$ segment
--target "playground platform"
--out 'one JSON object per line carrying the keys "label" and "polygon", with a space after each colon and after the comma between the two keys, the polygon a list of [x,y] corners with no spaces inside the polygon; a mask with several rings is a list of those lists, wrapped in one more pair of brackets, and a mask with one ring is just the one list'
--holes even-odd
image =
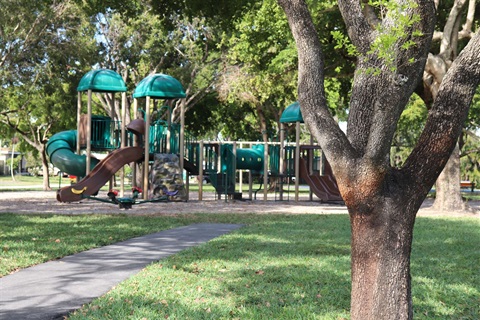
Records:
{"label": "playground platform", "polygon": [[107,292],[118,283],[137,273],[149,264],[179,252],[184,249],[204,243],[212,239],[242,227],[236,224],[211,224],[203,223],[172,229],[132,239],[115,244],[82,252],[74,255],[28,268],[0,279],[0,319],[5,320],[40,320],[63,319],[65,315]]}

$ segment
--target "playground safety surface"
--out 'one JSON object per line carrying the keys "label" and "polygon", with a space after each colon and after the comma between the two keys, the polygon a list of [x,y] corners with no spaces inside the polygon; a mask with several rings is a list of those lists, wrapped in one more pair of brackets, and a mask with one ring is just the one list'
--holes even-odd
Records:
{"label": "playground safety surface", "polygon": [[[347,214],[347,207],[342,203],[321,203],[318,199],[310,202],[308,194],[301,194],[299,202],[295,202],[293,194],[285,195],[284,200],[280,202],[278,194],[269,193],[267,201],[263,201],[263,194],[257,194],[257,200],[215,200],[214,193],[204,193],[203,201],[199,201],[197,193],[191,192],[189,202],[162,202],[138,204],[127,210],[118,208],[118,205],[86,199],[79,202],[61,203],[56,200],[56,191],[0,191],[0,213],[7,212],[26,214],[110,214],[149,215],[164,215],[198,213],[246,213],[269,214]],[[469,201],[470,212],[436,212],[431,209],[432,200],[427,198],[418,214],[419,216],[432,215],[465,216],[480,217],[480,201]],[[101,191],[97,197],[107,199],[107,192]]]}

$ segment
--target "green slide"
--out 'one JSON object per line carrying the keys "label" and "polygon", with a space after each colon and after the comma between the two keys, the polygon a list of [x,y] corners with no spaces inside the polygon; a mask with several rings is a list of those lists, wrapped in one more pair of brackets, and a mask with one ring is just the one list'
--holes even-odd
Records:
{"label": "green slide", "polygon": [[[77,130],[68,130],[70,131],[65,131],[54,134],[49,140],[46,146],[46,151],[51,163],[61,171],[68,174],[80,177],[86,176],[86,155],[78,155],[75,153],[76,145],[76,140]],[[100,160],[91,157],[91,171]]]}

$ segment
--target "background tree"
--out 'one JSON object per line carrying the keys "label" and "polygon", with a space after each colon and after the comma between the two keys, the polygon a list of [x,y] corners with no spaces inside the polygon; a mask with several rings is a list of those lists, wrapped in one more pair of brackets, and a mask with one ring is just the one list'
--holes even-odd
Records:
{"label": "background tree", "polygon": [[[335,122],[326,104],[324,84],[325,72],[325,61],[319,39],[307,5],[301,0],[278,0],[286,14],[298,49],[299,69],[298,95],[304,119],[312,134],[316,137],[332,167],[350,215],[352,235],[352,266],[351,319],[413,319],[411,296],[410,255],[416,214],[428,192],[445,165],[455,145],[468,113],[468,109],[480,80],[480,34],[475,34],[444,76],[436,97],[429,111],[423,131],[414,149],[402,167],[396,168],[391,165],[389,155],[398,120],[415,89],[421,81],[435,27],[435,9],[433,1],[398,2],[394,1],[376,2],[379,7],[370,11],[358,1],[342,0],[338,2],[350,38],[358,53],[356,69],[350,101],[347,134],[343,133]],[[376,12],[379,23],[372,27],[366,15]]]}
{"label": "background tree", "polygon": [[[458,53],[473,36],[474,28],[479,26],[474,26],[475,8],[475,0],[461,0],[455,1],[435,2],[439,18],[439,23],[433,36],[434,45],[428,57],[423,78],[423,85],[419,91],[428,108],[432,105],[437,96],[439,88],[446,73],[458,55]],[[446,166],[436,183],[436,195],[434,206],[437,210],[444,210],[448,211],[465,209],[464,203],[461,197],[460,190],[460,152],[458,144]]]}
{"label": "background tree", "polygon": [[[196,105],[199,101],[213,90],[213,86],[220,71],[219,52],[216,47],[217,38],[221,30],[209,27],[204,18],[200,16],[188,17],[173,11],[168,15],[164,12],[160,13],[147,3],[135,10],[131,9],[126,12],[112,8],[108,8],[94,16],[98,30],[97,38],[100,49],[99,65],[104,68],[115,70],[122,75],[130,91],[145,77],[154,73],[166,73],[176,78],[183,84],[188,98],[178,101],[173,107],[172,122],[178,122],[180,118],[180,103],[187,112]],[[108,114],[111,114],[111,94],[97,95],[99,102]],[[115,114],[120,115],[118,102],[115,106]],[[132,100],[130,96],[127,105],[128,110]]]}
{"label": "background tree", "polygon": [[477,187],[480,186],[480,139],[479,135],[480,131],[480,88],[478,88],[475,96],[474,97],[467,121],[459,141],[459,147],[461,151],[460,156],[460,163],[462,176],[462,180],[467,180],[473,182]]}
{"label": "background tree", "polygon": [[421,133],[424,128],[425,120],[427,116],[427,110],[423,101],[417,95],[413,95],[398,121],[396,133],[395,133],[392,144],[391,157],[392,164],[397,167],[401,167],[404,163],[413,149]]}
{"label": "background tree", "polygon": [[[230,37],[224,41],[227,49],[226,62],[227,71],[221,76],[218,88],[219,97],[223,102],[241,104],[244,109],[253,111],[256,123],[252,126],[259,136],[262,132],[277,133],[279,129],[279,120],[283,110],[297,99],[296,89],[297,77],[297,55],[294,40],[289,34],[287,22],[283,19],[283,13],[274,0],[255,2],[237,18],[234,29]],[[336,52],[337,54],[328,55],[328,67],[326,71],[326,90],[330,108],[338,119],[344,119],[346,106],[345,99],[348,95],[354,59],[344,49],[336,46],[332,32],[335,31],[341,34],[344,27],[340,14],[333,1],[310,1],[315,21],[321,21],[322,28],[317,29],[321,41],[328,52]]]}
{"label": "background tree", "polygon": [[78,7],[70,1],[48,1],[36,2],[16,0],[14,1],[3,1],[0,7],[0,77],[3,88],[0,92],[0,120],[2,133],[9,135],[14,133],[21,138],[23,150],[33,150],[41,156],[43,168],[44,189],[49,189],[47,158],[45,154],[45,144],[50,134],[66,123],[76,123],[70,114],[75,114],[76,96],[72,83],[78,83],[78,77],[90,64],[88,59],[92,54],[93,35],[89,21],[85,19]]}

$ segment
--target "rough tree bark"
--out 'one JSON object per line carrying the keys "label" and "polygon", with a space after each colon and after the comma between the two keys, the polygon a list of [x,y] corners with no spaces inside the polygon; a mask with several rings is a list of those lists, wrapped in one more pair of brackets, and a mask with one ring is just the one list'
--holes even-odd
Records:
{"label": "rough tree bark", "polygon": [[[322,49],[307,7],[304,0],[277,0],[285,12],[298,49],[299,65],[298,97],[305,123],[322,148],[333,170],[349,212],[352,232],[351,249],[352,282],[351,301],[351,319],[413,319],[410,272],[410,256],[414,223],[416,214],[431,187],[444,167],[455,145],[466,117],[472,98],[480,80],[480,35],[476,34],[454,62],[444,77],[435,100],[430,109],[424,130],[417,144],[402,168],[394,168],[390,165],[389,152],[397,122],[411,95],[421,80],[433,34],[435,15],[434,2],[425,0],[415,0],[416,8],[403,9],[401,15],[420,18],[388,49],[394,56],[395,69],[391,68],[376,52],[370,52],[372,44],[381,34],[373,29],[364,14],[359,0],[339,0],[339,7],[347,27],[349,36],[359,53],[350,102],[347,135],[342,132],[328,111],[323,83],[324,79],[324,62]],[[385,31],[399,23],[388,15],[380,23]],[[415,41],[415,46],[407,48],[401,46],[408,40]]]}

